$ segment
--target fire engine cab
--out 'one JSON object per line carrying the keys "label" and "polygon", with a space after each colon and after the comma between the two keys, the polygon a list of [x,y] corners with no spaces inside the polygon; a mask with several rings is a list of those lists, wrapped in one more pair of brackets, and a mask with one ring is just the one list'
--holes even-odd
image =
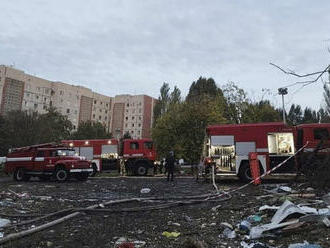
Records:
{"label": "fire engine cab", "polygon": [[48,144],[43,144],[17,148],[11,150],[5,160],[5,164],[4,171],[8,174],[12,174],[15,181],[28,181],[32,175],[38,177],[42,180],[47,180],[53,177],[60,182],[64,182],[71,176],[72,176],[81,181],[87,180],[89,174],[92,170],[90,163],[88,161],[81,157],[76,156],[74,150],[66,146],[53,144],[54,143],[46,143]]}
{"label": "fire engine cab", "polygon": [[156,157],[156,154],[153,143],[151,139],[126,139],[120,142],[116,139],[96,139],[92,140],[63,140],[62,143],[68,145],[74,149],[78,155],[86,157],[86,159],[90,160],[92,164],[93,172],[91,175],[95,175],[97,171],[105,171],[115,169],[119,169],[119,162],[118,160],[120,157],[124,159],[126,168],[131,174],[138,175],[146,175],[149,168],[153,168]]}
{"label": "fire engine cab", "polygon": [[[236,124],[216,125],[210,126],[206,128],[207,138],[204,149],[206,157],[206,165],[215,165],[217,173],[223,173],[236,174],[242,181],[251,181],[251,175],[249,161],[249,153],[256,152],[259,163],[261,174],[271,169],[294,154],[300,148],[306,144],[308,144],[303,152],[311,151],[315,148],[322,138],[329,140],[330,124],[304,124],[292,127],[279,122],[277,123]],[[286,164],[275,170],[275,173],[296,173],[299,166],[299,159],[292,157]]]}

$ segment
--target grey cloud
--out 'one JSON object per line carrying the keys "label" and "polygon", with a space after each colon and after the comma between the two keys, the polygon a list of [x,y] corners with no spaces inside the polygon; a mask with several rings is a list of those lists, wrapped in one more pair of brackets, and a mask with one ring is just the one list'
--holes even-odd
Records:
{"label": "grey cloud", "polygon": [[[192,81],[201,76],[213,77],[221,85],[229,81],[234,81],[247,90],[261,95],[261,88],[271,88],[275,94],[277,88],[295,80],[284,75],[268,64],[271,61],[301,72],[308,72],[318,70],[328,64],[329,58],[326,48],[328,44],[325,40],[330,37],[327,28],[330,18],[327,12],[330,6],[329,1],[321,1],[317,4],[310,1],[214,1],[181,0],[157,1],[147,0],[143,1],[127,0],[109,1],[103,0],[91,1],[65,0],[53,1],[26,1],[12,0],[0,3],[4,15],[0,24],[0,63],[5,64],[15,63],[16,67],[49,79],[83,85],[101,93],[111,95],[127,93],[134,94],[144,93],[157,97],[160,86],[165,81],[170,83],[173,88],[175,84],[186,94]],[[322,85],[318,84],[302,90],[293,96],[293,102],[318,108],[321,102]],[[278,98],[273,98],[274,102],[278,104]]]}

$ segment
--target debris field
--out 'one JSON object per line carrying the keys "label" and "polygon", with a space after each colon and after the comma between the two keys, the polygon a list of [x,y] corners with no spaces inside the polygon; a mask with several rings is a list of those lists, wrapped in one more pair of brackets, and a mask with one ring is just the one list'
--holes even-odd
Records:
{"label": "debris field", "polygon": [[[191,178],[175,178],[174,182],[168,182],[162,177],[116,177],[112,178],[94,178],[82,183],[74,180],[63,183],[34,181],[23,183],[6,180],[0,183],[0,247],[85,247],[199,247],[233,247],[253,248],[262,247],[294,247],[293,244],[313,244],[323,248],[330,247],[330,195],[326,190],[318,191],[301,182],[289,183],[267,180],[258,186],[251,185],[239,191],[231,192],[244,184],[234,180],[223,180],[216,182],[219,189],[218,195],[211,183],[197,182]],[[14,234],[35,229],[70,215],[70,217],[55,225],[51,225],[44,230],[3,241]],[[195,242],[196,246],[188,245]],[[273,227],[278,224],[282,227]]]}

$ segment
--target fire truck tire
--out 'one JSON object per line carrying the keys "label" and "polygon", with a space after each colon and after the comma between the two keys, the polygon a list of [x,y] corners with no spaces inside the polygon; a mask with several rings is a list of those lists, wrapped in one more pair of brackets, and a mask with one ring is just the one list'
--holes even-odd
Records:
{"label": "fire truck tire", "polygon": [[93,171],[89,173],[90,178],[91,177],[94,177],[97,173],[97,167],[95,163],[93,163],[92,166]]}
{"label": "fire truck tire", "polygon": [[[243,161],[241,165],[239,170],[238,177],[239,177],[241,181],[245,182],[249,182],[253,179],[251,174],[250,165],[248,161]],[[264,172],[262,167],[259,163],[260,170],[260,174],[261,176]]]}
{"label": "fire truck tire", "polygon": [[25,170],[23,168],[20,168],[16,169],[13,176],[15,181],[29,181],[30,177],[30,176],[25,174]]}
{"label": "fire truck tire", "polygon": [[137,164],[137,167],[135,171],[135,174],[139,176],[143,176],[147,175],[148,171],[147,165],[146,167],[143,163],[139,163],[141,164]]}
{"label": "fire truck tire", "polygon": [[69,175],[67,171],[67,170],[64,169],[66,168],[60,167],[56,169],[55,173],[55,177],[56,181],[60,182],[64,182],[68,179]]}

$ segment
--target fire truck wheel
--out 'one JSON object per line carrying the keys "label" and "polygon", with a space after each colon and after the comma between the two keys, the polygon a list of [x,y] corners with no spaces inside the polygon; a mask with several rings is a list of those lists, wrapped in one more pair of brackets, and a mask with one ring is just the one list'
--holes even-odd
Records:
{"label": "fire truck wheel", "polygon": [[19,168],[15,170],[14,175],[14,180],[17,181],[29,181],[30,177],[30,176],[25,174],[25,170],[23,168]]}
{"label": "fire truck wheel", "polygon": [[97,171],[97,167],[95,163],[93,163],[92,166],[93,171],[89,173],[90,178],[91,177],[94,177],[96,175]]}
{"label": "fire truck wheel", "polygon": [[55,171],[55,177],[56,181],[61,182],[63,182],[67,180],[68,178],[68,173],[64,168],[60,167]]}
{"label": "fire truck wheel", "polygon": [[136,174],[139,176],[143,176],[147,175],[148,171],[148,168],[143,164],[138,164],[136,170]]}
{"label": "fire truck wheel", "polygon": [[238,175],[240,179],[244,182],[250,182],[252,179],[250,168],[249,162],[243,162],[240,167]]}
{"label": "fire truck wheel", "polygon": [[[251,173],[250,166],[248,161],[244,161],[246,162],[242,162],[242,163],[239,170],[238,177],[244,182],[251,182],[249,181],[253,180]],[[264,172],[262,166],[259,164],[260,175],[262,175]]]}

